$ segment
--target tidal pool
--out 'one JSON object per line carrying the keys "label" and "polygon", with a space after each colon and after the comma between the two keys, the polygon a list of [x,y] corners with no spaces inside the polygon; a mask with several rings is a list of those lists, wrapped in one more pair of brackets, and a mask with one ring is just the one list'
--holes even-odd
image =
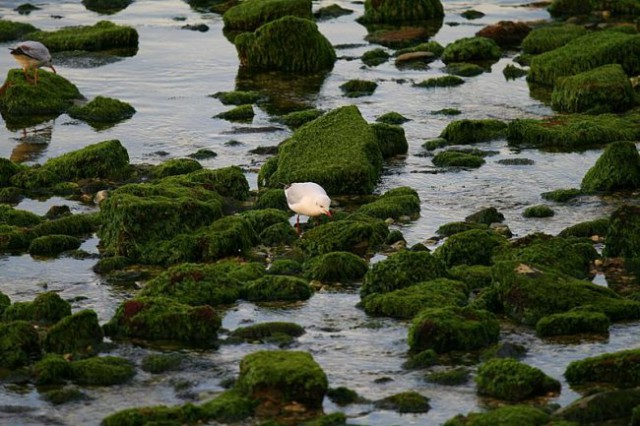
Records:
{"label": "tidal pool", "polygon": [[[184,0],[138,0],[114,15],[100,15],[84,8],[80,1],[47,1],[36,3],[41,8],[23,16],[13,9],[24,2],[7,0],[0,3],[1,18],[29,23],[46,30],[73,25],[90,25],[104,19],[136,27],[141,40],[136,55],[112,60],[80,60],[71,56],[53,56],[58,71],[90,99],[100,94],[125,101],[137,108],[134,117],[101,132],[64,114],[54,120],[26,129],[10,129],[0,124],[0,156],[31,165],[102,140],[117,139],[127,148],[132,162],[156,164],[168,159],[183,157],[205,147],[219,155],[201,162],[207,169],[235,165],[242,167],[252,188],[256,188],[256,173],[266,157],[248,152],[256,147],[276,145],[290,135],[290,129],[271,121],[271,115],[258,107],[252,124],[240,125],[211,117],[228,109],[209,94],[237,89],[239,64],[234,46],[223,36],[221,15],[194,11]],[[364,41],[367,31],[354,20],[364,12],[362,2],[321,0],[313,3],[314,10],[336,3],[355,13],[318,23],[321,32],[336,46],[339,59],[331,72],[303,100],[323,111],[354,103],[369,122],[392,110],[412,119],[403,125],[409,144],[408,155],[388,161],[378,191],[405,185],[416,189],[421,197],[421,217],[399,227],[409,244],[425,241],[444,223],[458,220],[485,207],[494,206],[507,217],[505,222],[517,237],[540,231],[555,234],[569,225],[609,214],[622,200],[596,197],[553,207],[556,215],[543,219],[524,219],[521,213],[526,207],[543,203],[540,193],[556,189],[578,187],[583,176],[601,154],[600,149],[576,153],[551,153],[534,150],[514,151],[504,140],[481,144],[477,147],[499,152],[478,170],[437,173],[429,157],[420,155],[422,142],[436,137],[452,119],[543,117],[552,111],[532,96],[524,79],[507,81],[501,72],[517,53],[507,51],[488,73],[467,79],[464,85],[451,88],[421,89],[410,83],[445,74],[440,60],[421,70],[399,69],[392,62],[366,68],[357,57],[376,46]],[[344,410],[352,424],[384,425],[395,424],[438,425],[456,414],[482,410],[487,402],[476,397],[472,381],[462,386],[444,386],[427,383],[423,372],[402,369],[407,349],[407,322],[369,317],[356,307],[359,300],[357,288],[320,291],[305,303],[276,308],[241,302],[224,313],[223,327],[230,330],[249,322],[293,321],[307,329],[294,348],[309,351],[328,374],[330,387],[347,386],[371,401],[405,390],[414,390],[432,398],[430,413],[403,415],[374,408],[371,404],[358,404],[343,408],[325,400],[325,412]],[[16,425],[96,425],[108,414],[127,407],[202,401],[223,390],[221,383],[237,374],[239,359],[265,345],[225,345],[210,351],[187,351],[188,366],[182,370],[155,376],[139,370],[132,382],[122,386],[83,389],[90,399],[56,406],[42,400],[34,387],[5,383],[0,387],[0,423]],[[57,291],[77,309],[93,308],[103,323],[110,319],[118,304],[135,293],[136,286],[109,283],[92,271],[98,255],[98,239],[93,237],[81,246],[94,257],[45,259],[0,254],[0,290],[14,301],[31,300],[45,289]],[[561,377],[568,362],[588,356],[638,346],[639,324],[613,325],[608,340],[567,345],[544,342],[527,329],[505,328],[502,339],[525,344],[529,350],[524,361],[563,381],[562,393],[551,401],[565,405],[578,397]],[[444,45],[500,20],[531,21],[549,18],[546,10],[513,1],[445,1],[445,22],[433,39]],[[25,200],[16,207],[42,214],[52,205],[67,204],[75,212],[93,210],[93,206],[57,198],[46,200]],[[351,79],[375,80],[379,86],[371,97],[345,98],[338,86]],[[154,350],[118,343],[111,352],[138,362]],[[0,43],[0,76],[17,66],[6,49],[13,43]],[[534,160],[531,166],[504,166],[496,160],[518,157]],[[458,13],[472,8],[486,13],[481,19],[466,20]],[[462,113],[454,118],[430,113],[445,108],[458,108]],[[205,23],[210,29],[205,32],[184,30],[182,25]]]}

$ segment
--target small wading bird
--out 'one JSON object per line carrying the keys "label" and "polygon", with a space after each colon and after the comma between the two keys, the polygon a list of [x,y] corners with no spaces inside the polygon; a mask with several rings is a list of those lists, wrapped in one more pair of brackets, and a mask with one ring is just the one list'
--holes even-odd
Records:
{"label": "small wading bird", "polygon": [[[43,66],[51,68],[51,69],[55,75],[56,71],[51,62],[52,59],[48,49],[42,43],[35,41],[24,41],[15,47],[9,48],[10,52],[21,65],[27,81],[32,81],[36,84],[38,83],[38,69]],[[33,81],[29,76],[28,72],[30,69],[34,69],[34,76]]]}
{"label": "small wading bird", "polygon": [[293,183],[284,187],[285,194],[289,208],[297,214],[296,229],[299,235],[300,231],[299,215],[305,215],[311,217],[316,217],[324,214],[330,217],[332,216],[329,209],[331,201],[326,192],[321,186],[313,182],[303,182],[301,183]]}

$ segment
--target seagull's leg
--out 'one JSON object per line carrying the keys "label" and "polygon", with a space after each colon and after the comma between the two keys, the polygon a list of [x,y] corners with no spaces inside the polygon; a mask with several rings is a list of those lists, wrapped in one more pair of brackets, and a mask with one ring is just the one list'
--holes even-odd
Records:
{"label": "seagull's leg", "polygon": [[298,235],[300,235],[300,230],[299,215],[297,215],[296,228]]}

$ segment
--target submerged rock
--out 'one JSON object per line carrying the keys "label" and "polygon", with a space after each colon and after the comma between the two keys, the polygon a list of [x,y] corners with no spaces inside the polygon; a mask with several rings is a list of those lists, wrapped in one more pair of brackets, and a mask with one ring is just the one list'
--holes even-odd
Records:
{"label": "submerged rock", "polygon": [[292,301],[309,299],[314,292],[306,280],[298,277],[282,275],[267,275],[249,282],[247,282],[242,291],[242,297],[247,300],[252,301]]}
{"label": "submerged rock", "polygon": [[499,359],[494,358],[481,365],[476,376],[477,390],[478,394],[497,398],[513,402],[521,401],[533,397],[559,393],[561,386],[559,381],[550,377],[537,368],[529,366],[514,359],[508,358]]}

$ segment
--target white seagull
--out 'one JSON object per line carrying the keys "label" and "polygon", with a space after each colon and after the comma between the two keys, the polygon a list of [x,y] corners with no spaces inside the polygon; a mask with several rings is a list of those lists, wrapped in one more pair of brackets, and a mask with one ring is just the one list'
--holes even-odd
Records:
{"label": "white seagull", "polygon": [[52,58],[46,46],[39,42],[35,41],[24,41],[15,47],[9,48],[10,52],[21,65],[27,81],[30,80],[27,70],[34,69],[34,81],[36,85],[38,81],[38,69],[43,66],[51,68],[51,69],[55,75],[56,71],[51,62]]}
{"label": "white seagull", "polygon": [[297,213],[296,230],[300,234],[299,215],[305,215],[311,217],[315,217],[324,214],[330,217],[332,216],[329,209],[331,201],[326,192],[321,186],[313,182],[304,182],[300,183],[293,183],[284,187],[285,194],[289,208]]}

